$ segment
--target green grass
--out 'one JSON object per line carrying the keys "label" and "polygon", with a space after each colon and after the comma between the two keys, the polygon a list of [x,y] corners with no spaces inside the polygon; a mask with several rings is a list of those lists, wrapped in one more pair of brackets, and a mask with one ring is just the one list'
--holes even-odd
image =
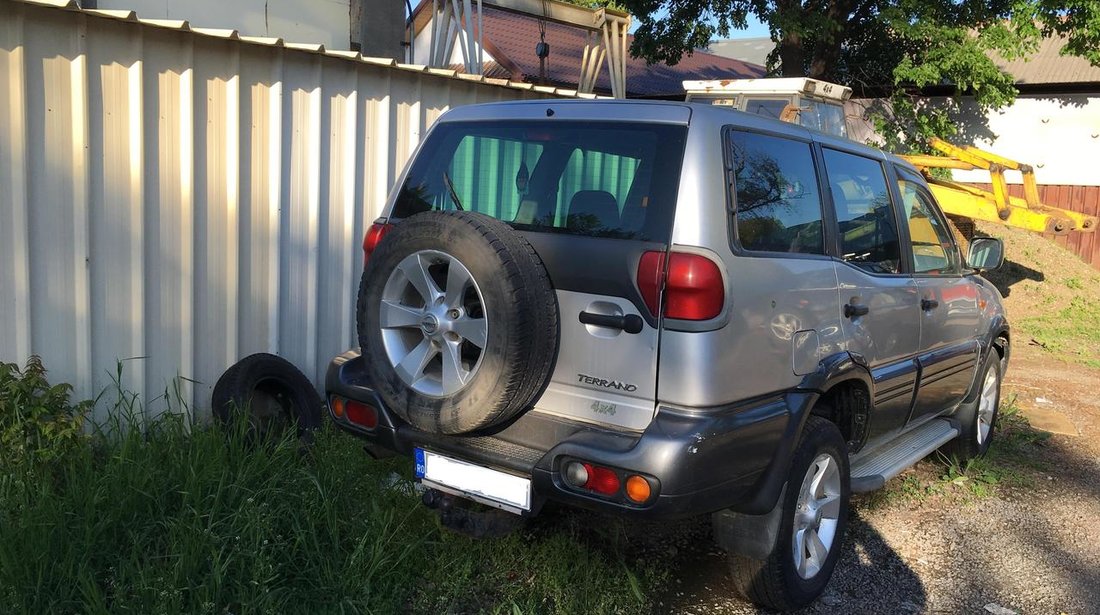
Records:
{"label": "green grass", "polygon": [[[1096,358],[1100,353],[1100,300],[1092,297],[1080,295],[1072,298],[1069,304],[1064,307],[1039,316],[1034,316],[1021,319],[1017,326],[1025,335],[1038,341],[1045,350],[1067,360],[1095,367],[1099,365]],[[1048,297],[1045,301],[1049,303],[1054,300]]]}
{"label": "green grass", "polygon": [[[63,457],[41,461],[30,457],[0,467],[0,613],[325,613],[470,612],[509,613],[643,612],[651,589],[664,578],[665,570],[626,556],[626,541],[609,520],[607,532],[594,532],[566,521],[538,523],[504,539],[476,541],[441,529],[434,514],[422,506],[408,479],[411,465],[404,460],[374,461],[364,454],[357,440],[328,427],[304,456],[293,440],[260,447],[245,446],[243,434],[204,427],[170,415],[140,429],[116,420],[110,437],[100,434],[69,444]],[[131,411],[139,400],[119,394]]]}

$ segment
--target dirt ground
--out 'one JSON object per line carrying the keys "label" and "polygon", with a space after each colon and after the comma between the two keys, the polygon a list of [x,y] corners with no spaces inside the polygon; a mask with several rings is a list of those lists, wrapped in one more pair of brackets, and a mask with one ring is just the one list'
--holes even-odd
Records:
{"label": "dirt ground", "polygon": [[[1012,321],[1030,323],[1017,331],[1011,365],[1004,381],[1003,397],[1042,434],[1027,429],[1002,446],[1016,448],[991,454],[980,466],[956,477],[942,461],[926,460],[891,481],[883,491],[853,498],[852,517],[840,560],[827,592],[805,613],[1039,613],[1100,613],[1100,416],[1100,369],[1089,322],[1053,326],[1039,321],[1046,313],[1083,304],[1098,305],[1100,274],[1038,236],[986,228],[1006,239],[1010,262],[997,279]],[[666,552],[679,560],[677,572],[657,611],[681,613],[761,613],[732,595],[724,555],[709,545],[710,529],[703,520],[670,537]]]}

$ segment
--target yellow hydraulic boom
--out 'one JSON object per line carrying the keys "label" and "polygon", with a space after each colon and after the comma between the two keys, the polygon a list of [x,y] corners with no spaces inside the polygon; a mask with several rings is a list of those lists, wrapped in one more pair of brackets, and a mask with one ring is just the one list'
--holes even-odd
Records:
{"label": "yellow hydraulic boom", "polygon": [[[1007,159],[974,147],[959,147],[933,137],[932,146],[946,156],[910,155],[902,156],[924,173],[936,198],[944,212],[952,215],[1000,223],[1037,232],[1064,234],[1074,231],[1093,232],[1097,226],[1097,218],[1077,212],[1045,205],[1040,202],[1034,171],[1031,166]],[[969,170],[978,168],[988,170],[992,181],[992,192],[934,177],[928,171],[933,168],[958,169]],[[1025,198],[1009,196],[1004,174],[1004,170],[1016,170],[1022,173]]]}

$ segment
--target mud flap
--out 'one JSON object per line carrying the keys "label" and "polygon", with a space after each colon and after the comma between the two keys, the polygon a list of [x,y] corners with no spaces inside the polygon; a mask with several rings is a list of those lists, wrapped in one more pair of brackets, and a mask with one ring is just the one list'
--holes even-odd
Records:
{"label": "mud flap", "polygon": [[727,509],[712,514],[713,534],[718,545],[729,553],[733,553],[757,560],[765,560],[772,552],[776,543],[783,512],[782,507],[785,500],[786,484],[784,485],[774,507],[770,512],[760,515],[752,515],[740,513]]}

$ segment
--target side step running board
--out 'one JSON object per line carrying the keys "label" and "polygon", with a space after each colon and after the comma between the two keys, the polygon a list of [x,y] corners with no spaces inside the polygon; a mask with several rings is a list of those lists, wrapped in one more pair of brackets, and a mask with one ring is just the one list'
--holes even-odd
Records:
{"label": "side step running board", "polygon": [[856,493],[864,493],[881,488],[888,480],[914,464],[959,434],[958,429],[945,419],[934,419],[921,426],[854,458],[851,464],[851,492]]}

